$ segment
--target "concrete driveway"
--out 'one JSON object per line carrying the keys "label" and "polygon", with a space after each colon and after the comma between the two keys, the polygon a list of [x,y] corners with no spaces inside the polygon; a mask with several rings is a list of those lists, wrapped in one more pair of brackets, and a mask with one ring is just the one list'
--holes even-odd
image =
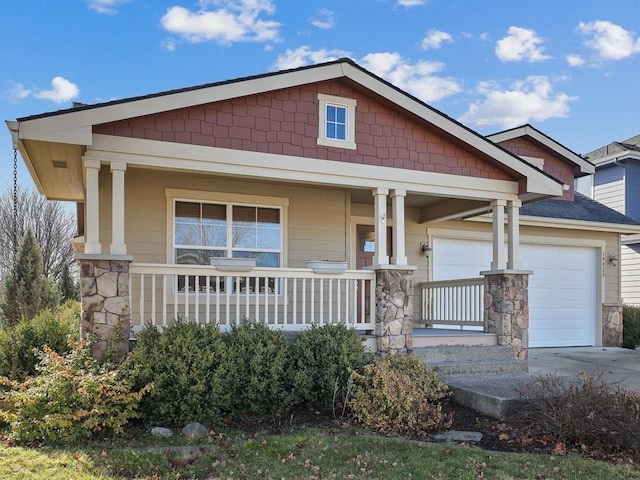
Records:
{"label": "concrete driveway", "polygon": [[624,389],[640,391],[640,350],[633,350],[611,347],[568,347],[564,348],[533,348],[529,350],[529,373],[535,375],[554,373],[561,377],[569,379],[574,378],[582,371],[587,372],[601,372],[605,381],[609,383],[619,382]]}

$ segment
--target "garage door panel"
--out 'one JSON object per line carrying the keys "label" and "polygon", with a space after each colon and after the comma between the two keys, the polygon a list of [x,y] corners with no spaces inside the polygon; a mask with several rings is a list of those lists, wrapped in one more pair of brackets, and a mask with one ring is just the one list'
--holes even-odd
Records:
{"label": "garage door panel", "polygon": [[[521,261],[524,269],[534,270],[529,279],[529,314],[530,318],[529,337],[530,346],[535,347],[550,346],[595,345],[596,305],[596,249],[589,247],[559,246],[522,244],[521,249]],[[482,271],[489,269],[492,256],[492,247],[490,242],[467,240],[436,238],[434,242],[434,267],[433,276],[434,280],[475,277]]]}

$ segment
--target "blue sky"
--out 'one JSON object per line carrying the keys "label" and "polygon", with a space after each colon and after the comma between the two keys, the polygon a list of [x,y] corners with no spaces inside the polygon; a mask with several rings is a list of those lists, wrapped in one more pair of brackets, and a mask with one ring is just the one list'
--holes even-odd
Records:
{"label": "blue sky", "polygon": [[[577,153],[585,153],[616,140],[621,141],[640,133],[638,84],[640,76],[640,2],[633,0],[325,0],[20,0],[6,6],[0,31],[0,111],[4,120],[70,107],[72,102],[95,103],[317,63],[346,56],[484,135],[529,122]],[[12,153],[9,130],[0,130],[0,188],[10,186]],[[20,184],[33,184],[20,161]]]}

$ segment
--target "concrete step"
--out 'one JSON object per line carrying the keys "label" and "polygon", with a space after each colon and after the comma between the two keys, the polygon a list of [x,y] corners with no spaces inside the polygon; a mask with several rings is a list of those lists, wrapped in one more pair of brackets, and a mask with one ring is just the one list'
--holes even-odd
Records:
{"label": "concrete step", "polygon": [[452,390],[453,394],[452,398],[455,402],[497,419],[504,419],[517,415],[517,413],[525,404],[518,391],[523,385],[532,381],[533,375],[524,373],[516,374],[484,375],[455,375],[442,377]]}
{"label": "concrete step", "polygon": [[490,346],[498,344],[497,335],[488,333],[480,333],[474,332],[472,333],[440,334],[435,335],[431,334],[426,335],[418,333],[414,333],[413,338],[413,344],[414,348],[438,346],[457,346],[461,345],[474,346]]}
{"label": "concrete step", "polygon": [[439,346],[420,348],[414,348],[414,353],[429,364],[434,363],[467,361],[474,362],[478,362],[486,360],[507,359],[515,359],[515,353],[512,347],[507,345],[483,346],[463,346],[458,345],[454,346]]}
{"label": "concrete step", "polygon": [[413,353],[424,361],[429,367],[434,369],[440,376],[461,375],[476,375],[515,374],[524,373],[528,371],[526,362],[515,358],[515,353],[512,347],[508,346],[438,346],[434,347],[415,348]]}

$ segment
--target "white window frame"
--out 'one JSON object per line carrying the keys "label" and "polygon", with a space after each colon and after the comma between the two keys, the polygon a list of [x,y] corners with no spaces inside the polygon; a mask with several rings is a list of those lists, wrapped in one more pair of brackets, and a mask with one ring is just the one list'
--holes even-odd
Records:
{"label": "white window frame", "polygon": [[[175,205],[176,201],[195,202],[205,202],[244,206],[271,208],[279,208],[281,212],[280,226],[281,226],[280,268],[284,267],[287,263],[286,253],[287,249],[286,241],[287,237],[287,223],[289,198],[252,195],[217,192],[212,192],[165,188],[167,220],[167,263],[171,264],[175,263]],[[227,245],[229,252],[231,247]]]}
{"label": "white window frame", "polygon": [[[319,128],[317,145],[351,149],[356,149],[355,136],[355,113],[357,102],[355,99],[346,98],[318,93],[319,113]],[[327,138],[326,125],[326,109],[330,105],[346,109],[346,139],[342,140],[331,138]]]}

